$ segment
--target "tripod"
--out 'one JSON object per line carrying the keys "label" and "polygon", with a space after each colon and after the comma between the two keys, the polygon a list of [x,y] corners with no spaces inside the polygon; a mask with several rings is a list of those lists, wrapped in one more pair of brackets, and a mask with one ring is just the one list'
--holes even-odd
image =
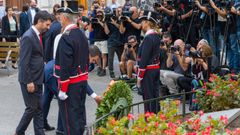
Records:
{"label": "tripod", "polygon": [[194,8],[192,12],[193,12],[191,18],[190,24],[188,28],[187,33],[185,37],[184,41],[185,43],[188,39],[190,32],[192,28],[192,23],[193,25],[194,18],[198,16],[199,10]]}
{"label": "tripod", "polygon": [[224,65],[227,65],[227,57],[228,53],[227,50],[229,46],[227,42],[228,37],[228,33],[230,21],[230,17],[231,17],[230,11],[227,11],[227,18],[226,25],[224,31],[225,29],[224,38],[224,45],[221,57],[220,58],[220,65],[223,66],[224,54],[225,52],[225,61]]}

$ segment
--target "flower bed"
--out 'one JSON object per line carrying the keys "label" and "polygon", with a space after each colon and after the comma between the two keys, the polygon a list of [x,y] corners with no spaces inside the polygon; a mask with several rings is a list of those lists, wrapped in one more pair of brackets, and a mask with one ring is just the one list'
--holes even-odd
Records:
{"label": "flower bed", "polygon": [[209,80],[210,82],[204,84],[203,88],[200,90],[196,90],[196,100],[193,100],[193,102],[196,102],[199,106],[199,108],[205,112],[211,112],[225,110],[236,108],[240,108],[240,77],[235,77],[233,80],[233,75],[227,75],[223,77],[220,77],[216,75],[212,74]]}
{"label": "flower bed", "polygon": [[227,117],[222,116],[218,119],[214,119],[210,117],[204,122],[201,121],[200,118],[203,114],[202,110],[196,114],[191,114],[193,116],[183,121],[184,120],[177,115],[178,108],[179,102],[180,101],[166,100],[161,102],[161,111],[157,114],[147,112],[146,114],[140,114],[137,116],[130,114],[117,121],[114,117],[109,117],[105,127],[101,127],[97,129],[97,134],[102,135],[111,135],[115,134],[126,135],[157,135],[161,134],[166,135],[213,135],[218,134],[233,135],[240,134],[240,130],[236,129],[235,131],[231,131],[223,128],[227,123]]}

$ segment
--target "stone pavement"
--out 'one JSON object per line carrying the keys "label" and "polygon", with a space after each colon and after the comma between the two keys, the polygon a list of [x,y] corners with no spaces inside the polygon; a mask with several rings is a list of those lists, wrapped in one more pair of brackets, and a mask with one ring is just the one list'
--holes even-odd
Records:
{"label": "stone pavement", "polygon": [[[12,75],[8,76],[6,70],[4,70],[0,69],[0,135],[13,135],[16,127],[23,113],[25,107],[22,96],[18,81],[17,80],[17,70],[11,70],[11,74]],[[107,72],[107,76],[103,77],[98,77],[96,74],[96,70],[94,70],[90,75],[89,80],[89,84],[98,95],[102,95],[111,79]],[[97,106],[95,102],[91,97],[87,96],[86,102],[87,118],[87,122],[88,124],[94,122],[95,118],[95,113]],[[49,111],[48,120],[50,125],[56,127],[58,107],[56,98],[54,99],[51,104],[50,113]],[[133,102],[135,103],[141,101],[142,101],[142,97],[140,96],[135,92],[133,92],[134,101]],[[32,122],[31,123],[26,133],[26,135],[34,135]],[[46,135],[55,135],[54,131],[50,132],[46,132]],[[119,71],[119,68],[116,66],[115,71]],[[116,64],[117,66],[118,61],[115,61],[115,66]],[[116,75],[119,75],[119,72],[117,72]]]}

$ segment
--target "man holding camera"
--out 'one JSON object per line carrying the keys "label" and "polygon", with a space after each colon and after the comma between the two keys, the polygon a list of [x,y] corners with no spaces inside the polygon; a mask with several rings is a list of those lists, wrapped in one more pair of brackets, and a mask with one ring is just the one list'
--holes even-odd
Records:
{"label": "man holding camera", "polygon": [[165,33],[163,36],[163,38],[161,42],[160,49],[160,69],[163,70],[167,70],[169,69],[166,64],[167,58],[168,57],[167,54],[168,50],[172,45],[172,37],[170,33]]}
{"label": "man holding camera", "polygon": [[120,17],[121,22],[120,23],[120,27],[119,29],[121,34],[123,34],[123,43],[127,43],[128,39],[129,36],[131,35],[135,35],[137,38],[138,43],[140,43],[141,26],[141,24],[139,18],[138,19],[139,15],[138,12],[137,7],[134,6],[129,9],[130,14],[131,13],[132,13],[131,17],[125,16],[124,15],[124,12],[127,12],[125,11],[122,13],[123,15],[122,17]]}
{"label": "man holding camera", "polygon": [[167,61],[167,68],[173,68],[173,71],[169,71],[165,70],[161,71],[160,78],[161,82],[168,87],[170,94],[173,94],[178,93],[177,84],[177,78],[181,76],[188,75],[189,75],[190,71],[190,67],[189,69],[190,63],[190,58],[188,57],[189,49],[188,51],[185,47],[185,43],[180,39],[179,39],[174,42],[174,46],[170,47],[169,49]]}
{"label": "man holding camera", "polygon": [[225,28],[229,28],[227,29],[225,29],[224,37],[225,45],[230,45],[225,47],[227,47],[226,51],[227,55],[228,65],[231,71],[235,73],[239,71],[240,71],[239,62],[239,56],[240,56],[238,43],[237,42],[237,23],[236,25],[237,20],[237,16],[234,12],[232,3],[228,1],[221,1],[221,5],[223,5],[223,10],[222,10],[218,7],[216,5],[212,0],[209,0],[209,2],[212,8],[221,16],[227,19]]}
{"label": "man holding camera", "polygon": [[105,26],[104,29],[105,32],[109,37],[107,41],[108,51],[108,61],[109,73],[111,78],[115,78],[114,69],[113,71],[114,56],[114,52],[116,52],[119,62],[121,59],[121,55],[123,51],[123,44],[121,40],[121,33],[119,31],[119,24],[117,12],[119,10],[115,9],[113,9],[115,10],[108,15],[110,15],[108,18],[106,13],[105,18],[106,25],[103,26]]}
{"label": "man holding camera", "polygon": [[127,42],[124,46],[124,50],[121,57],[120,68],[121,72],[123,75],[127,74],[127,79],[132,78],[132,72],[135,71],[134,67],[136,62],[137,56],[137,44],[138,44],[136,36],[132,35],[128,37],[128,44]]}
{"label": "man holding camera", "polygon": [[98,70],[98,76],[105,76],[106,74],[106,69],[105,69],[107,65],[107,56],[108,52],[107,43],[108,35],[105,33],[104,28],[106,24],[104,21],[104,14],[102,10],[97,10],[96,13],[96,18],[92,18],[90,23],[89,28],[90,31],[94,31],[94,36],[93,38],[95,42],[94,43],[100,50],[102,54],[102,62],[99,62],[98,65],[100,66]]}

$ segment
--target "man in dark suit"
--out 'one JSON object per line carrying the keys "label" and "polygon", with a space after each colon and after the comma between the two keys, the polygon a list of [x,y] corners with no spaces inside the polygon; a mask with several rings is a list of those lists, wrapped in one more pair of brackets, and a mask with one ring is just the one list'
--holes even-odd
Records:
{"label": "man in dark suit", "polygon": [[22,9],[22,13],[21,13],[19,18],[20,22],[20,38],[30,27],[30,22],[25,20],[28,20],[28,13],[27,12],[29,9],[28,5],[24,5]]}
{"label": "man in dark suit", "polygon": [[40,11],[40,10],[37,6],[37,4],[35,0],[31,0],[29,6],[30,4],[30,7],[28,11],[27,11],[29,23],[30,23],[30,27],[33,23],[33,18],[35,17],[36,13]]}
{"label": "man in dark suit", "polygon": [[43,126],[43,120],[41,103],[42,95],[42,86],[44,78],[44,61],[43,57],[44,53],[43,54],[42,38],[41,34],[45,32],[50,27],[52,19],[51,15],[46,11],[41,11],[36,14],[34,21],[34,25],[27,31],[25,33],[22,37],[20,43],[20,50],[19,73],[19,81],[26,109],[16,130],[16,135],[24,135],[24,133],[33,118],[34,131],[36,135],[44,135]]}

